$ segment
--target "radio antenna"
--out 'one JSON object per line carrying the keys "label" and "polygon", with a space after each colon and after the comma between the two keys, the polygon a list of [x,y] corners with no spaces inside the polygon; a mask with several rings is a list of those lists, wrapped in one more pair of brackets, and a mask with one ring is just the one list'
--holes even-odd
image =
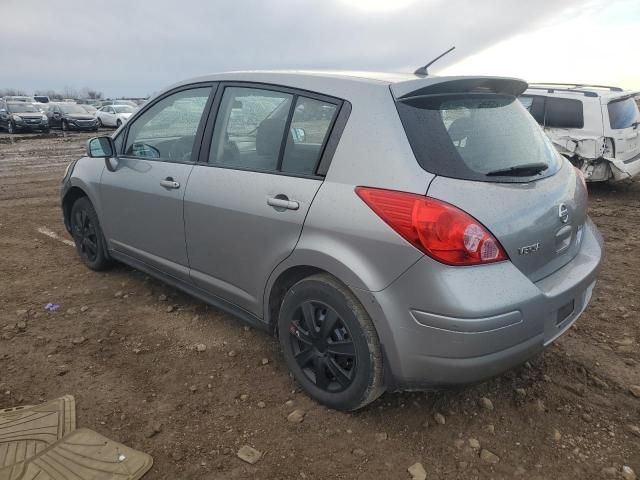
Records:
{"label": "radio antenna", "polygon": [[455,46],[454,46],[449,49],[440,55],[438,56],[422,67],[418,68],[414,73],[416,75],[424,76],[428,76],[428,67],[429,67],[440,59],[448,54],[456,48]]}

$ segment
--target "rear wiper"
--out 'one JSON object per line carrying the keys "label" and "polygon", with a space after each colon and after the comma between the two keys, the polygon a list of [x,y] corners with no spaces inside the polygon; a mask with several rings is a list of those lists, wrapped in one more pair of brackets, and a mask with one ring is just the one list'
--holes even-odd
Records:
{"label": "rear wiper", "polygon": [[486,173],[486,176],[531,176],[536,175],[540,173],[549,168],[547,164],[542,162],[524,164],[504,169],[495,170],[490,172]]}

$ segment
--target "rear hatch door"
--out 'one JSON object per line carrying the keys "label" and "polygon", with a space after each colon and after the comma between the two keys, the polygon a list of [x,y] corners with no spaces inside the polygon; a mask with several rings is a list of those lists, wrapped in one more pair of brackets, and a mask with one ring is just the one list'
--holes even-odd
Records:
{"label": "rear hatch door", "polygon": [[446,85],[439,85],[436,91],[427,87],[414,92],[407,92],[397,100],[398,111],[418,163],[426,170],[437,175],[429,187],[427,195],[452,204],[475,217],[500,241],[513,264],[534,282],[546,277],[567,263],[577,254],[587,213],[587,194],[583,182],[571,164],[558,154],[540,127],[516,98],[527,85],[523,82],[492,83],[483,78],[482,89],[472,82],[452,84],[448,91]]}
{"label": "rear hatch door", "polygon": [[640,113],[636,101],[640,92],[635,93],[611,99],[602,98],[606,103],[603,107],[603,112],[605,127],[605,136],[613,139],[614,147],[614,154],[616,159],[625,163],[630,163],[640,159],[640,127],[638,123],[640,120]]}

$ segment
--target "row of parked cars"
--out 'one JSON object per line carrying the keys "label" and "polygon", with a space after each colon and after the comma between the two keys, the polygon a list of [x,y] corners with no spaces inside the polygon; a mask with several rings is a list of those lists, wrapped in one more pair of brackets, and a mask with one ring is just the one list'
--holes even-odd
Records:
{"label": "row of parked cars", "polygon": [[[0,128],[10,133],[25,131],[38,131],[47,133],[52,128],[59,128],[65,131],[70,130],[89,130],[96,131],[101,127],[112,127],[119,128],[134,113],[138,106],[135,102],[127,101],[106,101],[102,104],[80,104],[70,100],[62,102],[52,102],[46,97],[11,96],[0,99]],[[38,99],[46,99],[46,102],[38,101]]]}

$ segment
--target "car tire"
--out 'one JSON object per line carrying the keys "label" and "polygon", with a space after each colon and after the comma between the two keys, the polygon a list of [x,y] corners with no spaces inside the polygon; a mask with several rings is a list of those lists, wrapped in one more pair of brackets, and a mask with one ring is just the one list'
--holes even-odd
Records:
{"label": "car tire", "polygon": [[122,122],[119,118],[116,123],[116,128],[120,128],[122,124]]}
{"label": "car tire", "polygon": [[101,118],[98,117],[97,120],[98,128],[102,128],[103,126],[103,124]]}
{"label": "car tire", "polygon": [[317,274],[297,282],[286,294],[282,302],[278,319],[278,335],[286,362],[292,375],[307,394],[317,401],[335,410],[352,411],[362,407],[375,400],[384,392],[383,363],[380,342],[372,321],[362,305],[348,288],[329,274]]}
{"label": "car tire", "polygon": [[47,128],[43,130],[43,133],[48,134],[50,133],[50,129],[48,128]]}
{"label": "car tire", "polygon": [[14,123],[10,120],[7,125],[7,132],[11,134],[17,133],[16,132],[16,128]]}
{"label": "car tire", "polygon": [[64,120],[61,123],[61,127],[62,131],[68,131],[69,129],[68,123]]}
{"label": "car tire", "polygon": [[112,263],[100,225],[96,212],[90,200],[86,197],[81,197],[72,205],[69,221],[71,229],[71,233],[75,243],[77,251],[85,265],[92,270],[99,271],[108,268]]}

